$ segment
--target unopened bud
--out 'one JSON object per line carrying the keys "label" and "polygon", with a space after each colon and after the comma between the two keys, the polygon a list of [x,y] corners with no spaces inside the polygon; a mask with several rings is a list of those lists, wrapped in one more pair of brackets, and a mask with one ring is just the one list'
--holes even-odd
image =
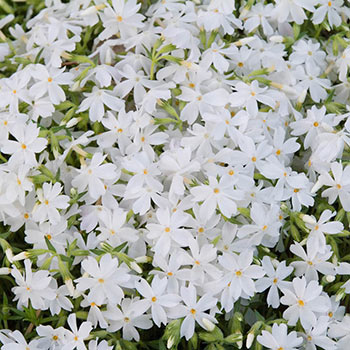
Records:
{"label": "unopened bud", "polygon": [[247,37],[242,39],[241,39],[233,43],[233,45],[238,46],[242,46],[247,44],[255,40],[255,37]]}
{"label": "unopened bud", "polygon": [[76,125],[80,122],[82,118],[80,117],[78,118],[73,118],[67,122],[66,127],[66,128],[70,128]]}
{"label": "unopened bud", "polygon": [[14,256],[13,255],[12,261],[18,261],[23,260],[28,258],[29,256],[28,252],[22,252],[18,254]]}
{"label": "unopened bud", "polygon": [[130,264],[130,268],[137,272],[137,273],[141,274],[143,272],[140,266],[134,261],[133,260]]}
{"label": "unopened bud", "polygon": [[174,340],[175,340],[173,336],[170,336],[167,341],[167,348],[170,349],[174,344]]}
{"label": "unopened bud", "polygon": [[65,282],[65,284],[71,296],[73,296],[75,292],[75,289],[73,284],[72,279],[68,278],[70,279],[66,279]]}
{"label": "unopened bud", "polygon": [[302,222],[312,225],[316,224],[316,222],[315,218],[309,215],[301,213],[300,215],[299,213],[299,217],[304,221]]}
{"label": "unopened bud", "polygon": [[329,283],[335,282],[334,281],[336,277],[333,275],[326,275],[326,281]]}
{"label": "unopened bud", "polygon": [[297,100],[297,103],[301,105],[302,104],[304,103],[307,93],[307,91],[305,88],[299,96]]}
{"label": "unopened bud", "polygon": [[12,263],[13,261],[13,253],[11,249],[9,248],[7,248],[5,252],[5,254],[7,258],[9,261],[10,262]]}
{"label": "unopened bud", "polygon": [[208,331],[211,332],[214,330],[215,326],[215,324],[208,319],[207,318],[203,318],[202,320],[203,324]]}
{"label": "unopened bud", "polygon": [[246,347],[249,349],[253,343],[255,337],[254,332],[250,332],[247,337],[246,342]]}
{"label": "unopened bud", "polygon": [[268,39],[271,41],[275,43],[283,43],[284,39],[284,37],[279,35],[275,35],[273,36],[272,36]]}
{"label": "unopened bud", "polygon": [[6,267],[2,267],[1,269],[0,267],[0,275],[7,275],[11,273],[11,268]]}

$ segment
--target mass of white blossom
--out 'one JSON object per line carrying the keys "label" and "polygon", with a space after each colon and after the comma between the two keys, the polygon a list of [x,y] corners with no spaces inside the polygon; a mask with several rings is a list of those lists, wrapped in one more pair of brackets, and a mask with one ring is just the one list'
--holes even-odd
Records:
{"label": "mass of white blossom", "polygon": [[0,350],[82,350],[194,349],[349,350],[350,346],[350,5],[348,0],[31,0],[26,2],[1,0],[0,5],[0,320]]}

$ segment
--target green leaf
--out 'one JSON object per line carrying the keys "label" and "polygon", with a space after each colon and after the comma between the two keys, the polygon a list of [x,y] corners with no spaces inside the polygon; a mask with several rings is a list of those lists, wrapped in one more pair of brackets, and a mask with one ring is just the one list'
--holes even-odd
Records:
{"label": "green leaf", "polygon": [[55,253],[57,253],[57,252],[55,248],[51,243],[46,234],[44,237],[44,238],[47,246],[49,250]]}

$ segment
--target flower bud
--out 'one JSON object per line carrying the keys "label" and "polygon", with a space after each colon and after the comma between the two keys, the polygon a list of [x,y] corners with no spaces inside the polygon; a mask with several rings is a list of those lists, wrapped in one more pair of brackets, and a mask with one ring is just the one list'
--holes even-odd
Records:
{"label": "flower bud", "polygon": [[7,275],[11,273],[11,268],[6,267],[2,267],[1,269],[0,267],[0,275]]}
{"label": "flower bud", "polygon": [[172,336],[171,335],[167,341],[167,348],[170,349],[174,344],[174,337]]}
{"label": "flower bud", "polygon": [[250,332],[247,337],[246,342],[246,347],[249,349],[253,343],[255,337],[254,332]]}
{"label": "flower bud", "polygon": [[283,43],[284,39],[284,37],[279,35],[275,35],[273,36],[272,36],[268,39],[271,41],[275,43]]}
{"label": "flower bud", "polygon": [[208,319],[207,318],[203,318],[202,320],[203,324],[208,331],[211,332],[214,330],[215,326],[215,324]]}

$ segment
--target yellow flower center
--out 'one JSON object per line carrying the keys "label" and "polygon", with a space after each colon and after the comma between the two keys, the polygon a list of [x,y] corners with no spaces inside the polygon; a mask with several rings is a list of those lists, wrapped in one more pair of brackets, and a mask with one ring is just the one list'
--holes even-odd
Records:
{"label": "yellow flower center", "polygon": [[239,270],[235,272],[236,276],[240,277],[242,274],[243,273]]}
{"label": "yellow flower center", "polygon": [[298,305],[301,307],[303,307],[305,304],[303,300],[299,299],[298,301]]}
{"label": "yellow flower center", "polygon": [[156,302],[157,300],[157,299],[154,295],[151,299],[152,302]]}
{"label": "yellow flower center", "polygon": [[214,191],[215,194],[217,194],[221,191],[217,188],[215,188]]}
{"label": "yellow flower center", "polygon": [[190,311],[192,315],[195,315],[196,314],[196,310],[192,308]]}

